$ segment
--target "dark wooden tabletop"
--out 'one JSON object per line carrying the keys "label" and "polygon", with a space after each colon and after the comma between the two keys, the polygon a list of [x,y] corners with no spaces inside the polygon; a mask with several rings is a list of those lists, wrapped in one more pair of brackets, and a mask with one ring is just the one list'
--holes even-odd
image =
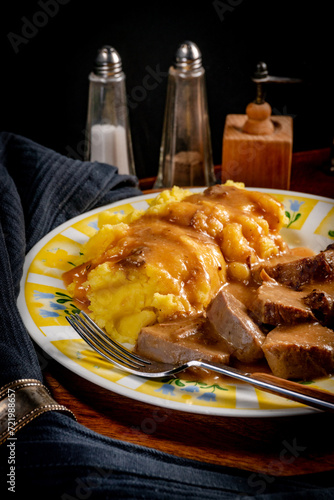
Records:
{"label": "dark wooden tabletop", "polygon": [[[250,481],[256,481],[257,475],[264,474],[279,476],[298,475],[329,470],[334,468],[334,437],[333,428],[334,418],[332,414],[316,413],[290,417],[262,418],[242,418],[201,415],[158,407],[127,398],[95,385],[80,377],[51,359],[44,370],[45,379],[56,400],[72,410],[80,423],[101,434],[117,439],[157,449],[173,455],[246,470],[250,472]],[[291,190],[334,198],[334,176],[329,174],[324,165],[329,157],[329,149],[297,153],[293,154]],[[141,189],[146,190],[152,188],[153,179],[141,180]]]}

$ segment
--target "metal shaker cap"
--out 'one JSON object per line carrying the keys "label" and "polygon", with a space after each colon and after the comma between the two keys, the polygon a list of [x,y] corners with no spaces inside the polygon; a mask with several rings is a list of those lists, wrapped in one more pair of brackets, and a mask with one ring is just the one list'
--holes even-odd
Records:
{"label": "metal shaker cap", "polygon": [[108,45],[104,45],[98,52],[95,61],[94,73],[99,76],[108,77],[112,76],[116,76],[122,72],[122,62],[120,56],[116,50],[112,47]]}
{"label": "metal shaker cap", "polygon": [[186,70],[190,70],[200,68],[202,65],[202,55],[198,47],[194,42],[188,41],[184,41],[179,47],[176,52],[175,57],[175,67]]}

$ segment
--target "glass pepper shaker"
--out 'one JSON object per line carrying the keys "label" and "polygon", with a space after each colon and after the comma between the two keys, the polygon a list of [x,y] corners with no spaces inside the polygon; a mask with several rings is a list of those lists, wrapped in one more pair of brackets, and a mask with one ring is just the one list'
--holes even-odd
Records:
{"label": "glass pepper shaker", "polygon": [[154,187],[157,188],[177,186],[208,186],[216,183],[212,158],[211,139],[207,103],[205,81],[205,71],[202,65],[202,55],[196,44],[190,41],[185,41],[177,49],[173,66],[169,68],[167,92],[158,174]]}
{"label": "glass pepper shaker", "polygon": [[103,162],[117,167],[119,174],[128,174],[135,175],[135,170],[126,96],[125,75],[122,69],[122,62],[118,53],[113,47],[106,45],[99,50],[96,57],[94,71],[89,74],[89,92],[86,134],[86,143],[85,160]]}

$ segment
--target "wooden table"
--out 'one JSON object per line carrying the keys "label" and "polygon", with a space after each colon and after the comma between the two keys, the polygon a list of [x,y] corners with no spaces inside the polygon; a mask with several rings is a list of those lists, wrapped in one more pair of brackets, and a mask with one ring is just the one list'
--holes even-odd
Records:
{"label": "wooden table", "polygon": [[[241,469],[249,471],[251,480],[256,482],[257,474],[268,474],[276,476],[298,475],[329,470],[334,468],[334,434],[333,430],[334,416],[329,414],[317,413],[294,417],[270,418],[243,418],[206,416],[166,409],[139,402],[108,391],[81,378],[50,359],[44,371],[46,382],[58,402],[64,404],[74,412],[79,422],[98,433],[117,439],[157,449],[178,456]],[[294,154],[292,170],[291,190],[329,197],[334,197],[334,177],[326,173],[322,166],[329,156],[329,149]],[[142,190],[150,189],[154,183],[152,179],[141,180]],[[273,480],[261,475],[262,480]]]}

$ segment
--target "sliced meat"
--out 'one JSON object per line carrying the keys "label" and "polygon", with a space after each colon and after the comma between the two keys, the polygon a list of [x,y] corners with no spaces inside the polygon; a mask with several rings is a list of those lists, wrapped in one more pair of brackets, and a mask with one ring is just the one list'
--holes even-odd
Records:
{"label": "sliced meat", "polygon": [[323,251],[313,256],[303,258],[290,261],[291,262],[278,263],[270,262],[255,268],[253,273],[253,277],[258,283],[260,275],[262,269],[264,269],[268,275],[280,283],[290,287],[296,290],[300,289],[305,284],[316,280],[318,281],[332,279],[334,279],[334,244],[331,244]]}
{"label": "sliced meat", "polygon": [[310,293],[303,299],[305,303],[312,311],[320,323],[331,328],[334,328],[334,281],[333,283],[333,292],[329,293],[323,290],[319,289],[315,289]]}
{"label": "sliced meat", "polygon": [[219,335],[228,342],[231,350],[231,354],[240,361],[247,363],[255,361],[263,357],[262,345],[265,339],[265,336],[256,323],[249,316],[246,306],[234,296],[223,290],[218,293],[209,306],[207,312],[207,316],[209,320],[214,326]]}
{"label": "sliced meat", "polygon": [[270,325],[291,324],[303,321],[317,321],[309,306],[303,301],[305,294],[302,292],[296,291],[279,284],[275,282],[266,282],[257,289],[253,302],[249,306],[255,318],[258,322]]}
{"label": "sliced meat", "polygon": [[228,364],[230,356],[227,344],[216,333],[208,321],[203,317],[195,317],[157,324],[142,328],[137,339],[136,350],[139,354],[153,360],[171,364],[182,363],[191,360],[199,359],[210,362],[214,362]]}
{"label": "sliced meat", "polygon": [[334,332],[330,329],[323,326],[318,323],[311,322],[294,325],[281,325],[272,330],[267,336],[263,345],[263,351],[270,368],[274,375],[286,379],[309,380],[330,374],[334,372]]}
{"label": "sliced meat", "polygon": [[251,275],[253,280],[255,284],[260,285],[263,281],[267,281],[274,278],[271,276],[274,275],[277,267],[282,265],[291,264],[300,260],[301,260],[301,257],[292,253],[288,253],[286,254],[271,258],[264,262],[255,263],[251,265]]}

